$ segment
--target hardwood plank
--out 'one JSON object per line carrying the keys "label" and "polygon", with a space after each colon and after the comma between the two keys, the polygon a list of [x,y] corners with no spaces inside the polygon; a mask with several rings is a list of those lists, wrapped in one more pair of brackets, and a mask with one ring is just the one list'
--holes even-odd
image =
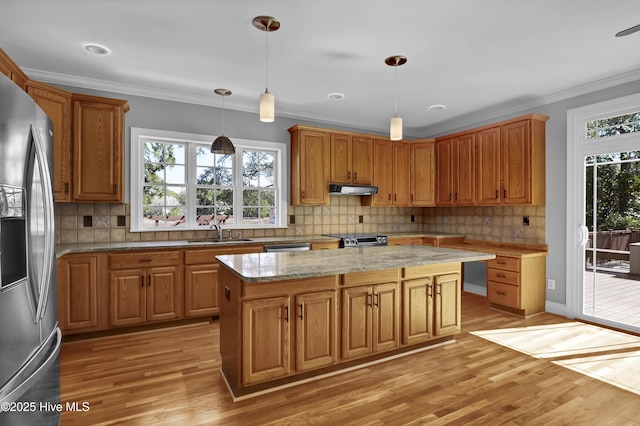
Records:
{"label": "hardwood plank", "polygon": [[[383,363],[233,403],[220,374],[219,325],[217,321],[73,342],[63,344],[61,356],[61,401],[90,402],[90,410],[86,412],[62,412],[61,425],[113,424],[152,425],[276,425],[299,424],[371,425],[466,424],[640,424],[640,396],[557,364],[554,358],[537,358],[487,340],[470,333],[476,331],[569,323],[564,318],[544,313],[525,319],[489,309],[486,298],[463,292],[462,332],[456,336],[456,342]],[[625,360],[624,369],[638,375],[638,365]],[[595,368],[606,368],[606,358],[591,359]]]}

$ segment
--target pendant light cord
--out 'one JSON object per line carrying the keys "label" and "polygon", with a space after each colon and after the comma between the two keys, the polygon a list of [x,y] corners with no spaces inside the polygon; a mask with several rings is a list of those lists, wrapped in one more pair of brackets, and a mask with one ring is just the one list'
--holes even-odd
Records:
{"label": "pendant light cord", "polygon": [[268,57],[269,59],[268,50],[268,40],[269,28],[271,24],[271,21],[269,20],[267,27],[265,31],[266,42],[265,57],[265,72],[266,88],[265,92],[268,93],[269,74],[269,64]]}
{"label": "pendant light cord", "polygon": [[397,103],[397,72],[398,66],[397,61],[395,67],[394,65],[395,71],[395,111],[394,116],[397,117],[398,104]]}
{"label": "pendant light cord", "polygon": [[222,115],[222,124],[221,126],[222,130],[221,135],[224,136],[224,130],[225,106],[225,95],[222,95],[222,104],[223,108]]}

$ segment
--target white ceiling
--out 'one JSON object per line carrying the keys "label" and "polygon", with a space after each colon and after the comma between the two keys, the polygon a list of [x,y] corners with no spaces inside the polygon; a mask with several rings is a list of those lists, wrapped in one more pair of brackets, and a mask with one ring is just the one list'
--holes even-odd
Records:
{"label": "white ceiling", "polygon": [[[437,129],[468,116],[489,118],[622,83],[640,80],[640,32],[617,39],[614,34],[640,23],[638,0],[519,0],[325,0],[319,1],[281,0],[2,0],[0,6],[0,45],[30,77],[47,82],[221,107],[221,98],[213,93],[214,88],[229,88],[234,94],[224,100],[228,109],[257,112],[259,95],[265,90],[265,33],[254,28],[251,21],[258,15],[272,15],[281,22],[281,29],[269,34],[269,90],[276,96],[276,116],[315,121],[385,133],[394,111],[395,69],[384,64],[384,58],[397,54],[405,55],[409,61],[397,70],[398,115],[403,117],[406,137],[421,137],[426,128]],[[82,47],[89,42],[106,45],[113,53],[101,57],[89,54]],[[437,103],[448,106],[444,111],[430,112],[428,107]],[[335,91],[346,96],[339,102],[326,97]]]}

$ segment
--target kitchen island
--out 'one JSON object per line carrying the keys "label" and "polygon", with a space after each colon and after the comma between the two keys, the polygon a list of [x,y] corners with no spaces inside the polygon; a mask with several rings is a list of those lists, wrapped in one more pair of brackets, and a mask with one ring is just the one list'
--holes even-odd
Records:
{"label": "kitchen island", "polygon": [[337,250],[244,254],[216,256],[221,265],[219,290],[220,308],[220,351],[222,359],[221,371],[235,400],[323,376],[385,360],[438,344],[452,342],[460,327],[461,266],[463,262],[494,259],[495,254],[424,246],[388,246]]}

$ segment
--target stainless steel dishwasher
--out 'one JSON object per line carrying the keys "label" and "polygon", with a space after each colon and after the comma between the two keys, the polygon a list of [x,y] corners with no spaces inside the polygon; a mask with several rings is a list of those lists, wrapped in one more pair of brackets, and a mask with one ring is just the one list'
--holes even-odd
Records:
{"label": "stainless steel dishwasher", "polygon": [[277,252],[298,251],[306,251],[310,250],[310,243],[291,243],[289,244],[281,244],[265,245],[264,252]]}

